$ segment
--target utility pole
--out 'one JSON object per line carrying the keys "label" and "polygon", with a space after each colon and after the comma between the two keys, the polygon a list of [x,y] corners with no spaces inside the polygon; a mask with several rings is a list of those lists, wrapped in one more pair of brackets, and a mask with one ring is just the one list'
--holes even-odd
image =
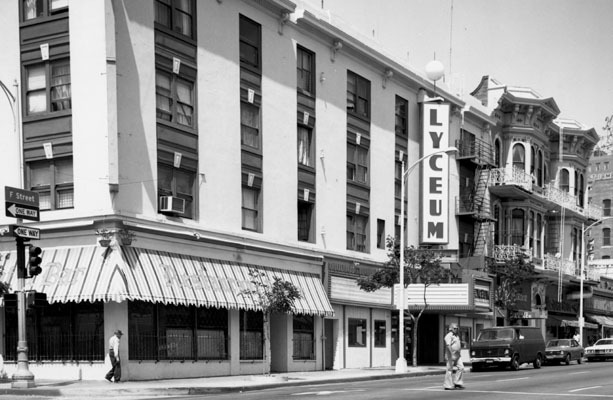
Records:
{"label": "utility pole", "polygon": [[34,387],[34,376],[29,369],[28,352],[26,333],[26,302],[24,289],[26,274],[25,249],[25,239],[16,236],[17,262],[17,268],[18,278],[17,283],[18,327],[17,358],[17,369],[12,377],[12,388],[29,388]]}

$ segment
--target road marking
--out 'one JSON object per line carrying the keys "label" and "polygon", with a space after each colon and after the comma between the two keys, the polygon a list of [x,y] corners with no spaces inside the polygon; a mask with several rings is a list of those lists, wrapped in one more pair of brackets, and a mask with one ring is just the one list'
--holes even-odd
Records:
{"label": "road marking", "polygon": [[357,389],[355,390],[346,390],[328,391],[310,392],[294,393],[290,394],[293,396],[312,395],[319,396],[323,396],[341,393],[358,392],[363,392],[367,390],[363,389]]}
{"label": "road marking", "polygon": [[568,391],[571,392],[578,392],[578,391],[594,389],[600,388],[603,386],[595,386],[591,387],[588,387],[580,388]]}
{"label": "road marking", "polygon": [[579,372],[568,373],[567,375],[584,374],[589,373],[592,371],[581,371]]}
{"label": "road marking", "polygon": [[[462,393],[484,393],[497,394],[516,395],[531,396],[538,397],[549,396],[579,398],[604,398],[613,399],[613,394],[591,394],[569,393],[549,393],[545,392],[541,393],[537,392],[532,393],[530,392],[517,392],[507,391],[475,390],[471,390],[466,389],[459,391]],[[402,389],[408,391],[443,391],[442,387],[438,389],[421,389],[415,388],[417,389]]]}
{"label": "road marking", "polygon": [[520,378],[516,378],[504,379],[496,380],[496,382],[514,381],[517,380],[530,379],[530,377],[522,377]]}

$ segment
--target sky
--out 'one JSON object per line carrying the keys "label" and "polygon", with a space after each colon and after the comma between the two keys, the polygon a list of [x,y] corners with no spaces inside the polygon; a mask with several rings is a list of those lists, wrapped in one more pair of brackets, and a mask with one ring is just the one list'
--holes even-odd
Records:
{"label": "sky", "polygon": [[315,8],[326,9],[356,31],[379,43],[385,51],[407,62],[414,70],[423,72],[427,63],[435,58],[445,65],[445,82],[448,86],[452,79],[460,84],[466,96],[475,89],[483,76],[488,75],[509,86],[529,87],[545,98],[552,97],[561,111],[559,117],[573,119],[595,129],[600,136],[604,134],[605,118],[613,115],[613,0],[303,0]]}

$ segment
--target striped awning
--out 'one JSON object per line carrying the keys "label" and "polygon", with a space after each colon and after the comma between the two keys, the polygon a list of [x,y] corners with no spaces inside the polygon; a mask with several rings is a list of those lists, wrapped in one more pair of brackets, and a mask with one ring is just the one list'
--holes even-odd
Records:
{"label": "striped awning", "polygon": [[[295,313],[325,316],[333,316],[334,312],[318,274],[309,273],[206,258],[128,246],[103,248],[98,246],[71,247],[44,249],[42,255],[42,273],[34,278],[25,280],[25,289],[46,293],[49,302],[112,301],[140,300],[153,302],[223,308],[256,310],[260,307],[251,295],[240,293],[253,288],[249,274],[250,269],[255,269],[263,273],[263,279],[273,282],[275,276],[290,282],[300,290],[301,298],[295,301],[294,308]],[[0,254],[0,280],[8,282],[14,291],[17,286],[16,261],[15,252]]]}

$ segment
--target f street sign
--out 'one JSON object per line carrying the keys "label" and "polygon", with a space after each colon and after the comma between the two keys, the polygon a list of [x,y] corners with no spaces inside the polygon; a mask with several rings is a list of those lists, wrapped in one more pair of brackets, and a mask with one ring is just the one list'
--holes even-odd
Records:
{"label": "f street sign", "polygon": [[6,216],[16,218],[20,218],[35,221],[40,221],[39,208],[39,194],[36,192],[13,187],[5,186],[5,204]]}

